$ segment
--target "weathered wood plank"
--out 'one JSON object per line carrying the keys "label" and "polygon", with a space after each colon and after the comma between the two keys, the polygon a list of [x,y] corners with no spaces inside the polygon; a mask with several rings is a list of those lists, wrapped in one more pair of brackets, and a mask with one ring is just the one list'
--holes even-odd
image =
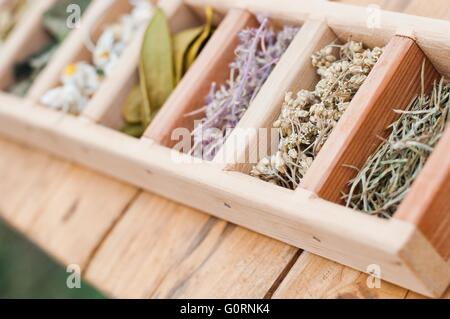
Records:
{"label": "weathered wood plank", "polygon": [[305,252],[299,258],[278,289],[274,294],[273,298],[343,298],[347,299],[352,298],[405,298],[407,290],[386,282],[382,281],[379,288],[371,288],[367,283],[368,279],[368,275],[339,264]]}
{"label": "weathered wood plank", "polygon": [[122,214],[137,193],[138,189],[102,176],[89,170],[80,168],[67,162],[58,160],[46,154],[0,139],[0,192],[2,196],[0,203],[0,217],[23,233],[64,264],[78,264],[83,267],[88,261],[99,243]]}
{"label": "weathered wood plank", "polygon": [[262,298],[296,253],[296,249],[292,247],[177,204],[150,194],[141,194],[101,247],[86,272],[86,278],[95,284],[111,296],[130,298]]}

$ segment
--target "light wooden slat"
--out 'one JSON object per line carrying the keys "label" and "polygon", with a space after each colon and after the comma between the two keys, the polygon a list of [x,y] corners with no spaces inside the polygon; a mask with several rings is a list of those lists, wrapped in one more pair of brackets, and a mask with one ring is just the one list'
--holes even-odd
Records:
{"label": "light wooden slat", "polygon": [[111,295],[129,298],[238,298],[244,296],[251,298],[262,298],[282,271],[291,258],[295,255],[296,249],[265,237],[166,200],[161,200],[156,195],[142,194],[126,214],[99,250],[86,272],[86,278]]}
{"label": "light wooden slat", "polygon": [[432,17],[438,19],[450,19],[450,6],[448,1],[438,0],[410,0],[410,4],[406,8],[404,12],[410,14]]}
{"label": "light wooden slat", "polygon": [[229,70],[228,66],[233,60],[235,56],[234,51],[238,43],[237,33],[244,28],[250,26],[254,26],[257,22],[254,16],[245,11],[239,10],[231,10],[219,26],[198,58],[178,85],[165,104],[155,117],[145,133],[144,136],[153,140],[163,145],[170,147],[174,146],[178,142],[171,139],[172,131],[177,128],[187,128],[191,131],[194,127],[194,121],[200,114],[197,117],[185,115],[204,106],[205,99],[210,89],[212,83],[215,82],[219,85],[225,82],[229,75]]}
{"label": "light wooden slat", "polygon": [[[411,291],[408,291],[408,294],[406,295],[406,299],[425,299],[427,298],[419,294],[415,293]],[[442,297],[442,299],[450,299],[450,286],[449,288],[446,292]]]}
{"label": "light wooden slat", "polygon": [[417,225],[421,231],[445,259],[448,260],[450,256],[450,203],[449,199],[450,189],[450,159],[449,155],[450,143],[450,126],[449,126],[425,165],[422,171],[414,183],[409,193],[401,204],[395,217]]}
{"label": "light wooden slat", "polygon": [[0,190],[2,197],[0,204],[0,217],[40,245],[45,250],[56,258],[63,264],[78,264],[82,267],[87,263],[98,244],[108,232],[138,191],[134,188],[101,176],[91,171],[76,167],[67,162],[57,160],[50,156],[0,139],[0,147],[2,155],[0,159]]}
{"label": "light wooden slat", "polygon": [[43,1],[34,2],[29,4],[30,8],[28,8],[1,48],[0,52],[0,89],[6,89],[14,81],[13,66],[16,63],[23,60],[43,47],[47,44],[50,38],[42,26],[43,13],[56,1],[54,0],[41,0]]}
{"label": "light wooden slat", "polygon": [[383,9],[386,10],[399,11],[403,11],[409,4],[411,0],[338,0],[335,2],[346,3],[344,4],[363,6],[371,6],[375,5],[379,6]]}
{"label": "light wooden slat", "polygon": [[[367,283],[368,275],[322,258],[305,252],[299,258],[273,296],[273,298],[341,298],[345,299],[364,298],[403,298],[407,295],[407,290],[386,282],[382,281],[379,288],[371,288]],[[371,278],[369,283],[373,283]]]}

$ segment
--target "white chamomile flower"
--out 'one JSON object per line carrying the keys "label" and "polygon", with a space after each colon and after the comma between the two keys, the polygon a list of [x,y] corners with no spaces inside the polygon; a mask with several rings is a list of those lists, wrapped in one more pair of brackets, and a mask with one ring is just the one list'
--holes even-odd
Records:
{"label": "white chamomile flower", "polygon": [[93,66],[84,62],[80,62],[76,64],[71,64],[66,67],[63,73],[62,79],[62,83],[66,86],[67,85],[73,85],[78,88],[82,95],[88,97],[93,95],[97,90],[100,85],[100,80],[96,70]]}
{"label": "white chamomile flower", "polygon": [[108,28],[110,29],[105,30],[102,34],[97,42],[95,49],[93,53],[93,61],[96,66],[101,69],[109,62],[110,57],[115,41],[115,32],[113,28]]}
{"label": "white chamomile flower", "polygon": [[57,110],[61,110],[68,113],[79,114],[84,108],[87,103],[87,99],[81,94],[77,87],[70,85],[66,85],[49,90],[41,99],[41,103],[53,109]]}
{"label": "white chamomile flower", "polygon": [[[137,33],[138,29],[146,24],[150,19],[153,13],[153,6],[149,0],[129,0],[133,8],[129,14],[125,14],[115,23],[108,26],[101,34],[92,53],[92,64],[81,62],[70,64],[65,68],[61,77],[62,86],[48,91],[41,99],[42,104],[54,109],[72,113],[79,114],[87,104],[89,100],[99,88],[103,77],[109,75],[117,64],[121,55]],[[103,76],[98,76],[100,72]]]}

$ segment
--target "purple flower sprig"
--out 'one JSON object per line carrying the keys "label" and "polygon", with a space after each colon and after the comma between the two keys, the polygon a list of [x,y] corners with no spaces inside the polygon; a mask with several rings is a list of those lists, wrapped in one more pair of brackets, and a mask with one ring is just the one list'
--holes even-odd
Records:
{"label": "purple flower sprig", "polygon": [[297,33],[300,28],[285,26],[280,32],[276,32],[270,27],[268,18],[260,18],[260,27],[245,29],[238,33],[239,43],[235,51],[235,60],[229,65],[230,75],[226,83],[217,88],[216,83],[212,83],[210,91],[205,100],[206,105],[200,109],[205,114],[192,133],[194,144],[190,154],[208,160],[212,160],[222,146],[232,130],[238,123],[256,96],[283,54]]}

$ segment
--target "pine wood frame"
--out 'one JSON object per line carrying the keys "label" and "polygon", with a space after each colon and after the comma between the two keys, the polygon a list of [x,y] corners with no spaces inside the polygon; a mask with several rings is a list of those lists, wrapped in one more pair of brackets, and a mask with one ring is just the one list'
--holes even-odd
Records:
{"label": "pine wood frame", "polygon": [[[55,83],[59,73],[66,64],[85,56],[84,37],[87,29],[97,33],[103,24],[127,9],[120,5],[105,7],[105,2],[95,0],[84,16],[81,29],[73,32],[60,48],[52,61],[35,82],[27,97],[22,99],[0,92],[0,132],[9,137],[85,165],[109,175],[237,224],[365,272],[374,264],[381,266],[382,278],[427,296],[440,296],[450,283],[450,202],[446,196],[450,188],[449,128],[392,221],[381,220],[348,209],[339,204],[337,196],[351,173],[340,165],[351,160],[354,165],[360,165],[376,145],[376,136],[383,133],[383,128],[394,118],[388,109],[393,103],[402,108],[417,93],[417,81],[407,81],[417,76],[422,62],[426,58],[426,82],[428,86],[440,74],[450,77],[450,36],[445,30],[450,30],[450,22],[381,11],[379,27],[375,30],[367,27],[367,9],[342,4],[295,0],[280,0],[275,4],[268,0],[164,0],[159,3],[170,19],[173,31],[197,24],[204,5],[212,5],[224,19],[202,54],[172,95],[142,139],[134,139],[113,130],[120,125],[120,105],[135,79],[140,42],[139,36],[126,52],[114,75],[104,81],[100,90],[80,117],[70,116],[41,107],[38,102],[40,95]],[[216,48],[224,48],[224,52],[235,44],[226,36],[242,27],[249,18],[248,12],[268,14],[272,19],[301,24],[302,28],[239,124],[243,128],[267,128],[278,114],[284,91],[312,87],[317,79],[309,63],[311,53],[334,39],[346,40],[350,36],[372,46],[386,46],[382,59],[373,70],[311,168],[302,186],[293,192],[262,182],[247,175],[248,167],[228,161],[226,165],[218,161],[195,163],[171,163],[173,151],[167,147],[167,128],[177,127],[176,115],[192,107],[193,92],[216,76],[213,71],[226,65]],[[40,25],[40,13],[36,10],[20,24],[5,44],[0,57],[0,74],[2,81],[7,78],[14,60],[28,48],[39,45],[45,38],[34,36]],[[235,145],[225,145],[226,153],[241,156],[251,149],[250,139],[244,148],[234,149]],[[205,65],[210,67],[209,73],[204,71]],[[184,99],[188,105],[177,104]],[[189,155],[179,155],[189,161]],[[244,21],[242,25],[230,22]]]}

